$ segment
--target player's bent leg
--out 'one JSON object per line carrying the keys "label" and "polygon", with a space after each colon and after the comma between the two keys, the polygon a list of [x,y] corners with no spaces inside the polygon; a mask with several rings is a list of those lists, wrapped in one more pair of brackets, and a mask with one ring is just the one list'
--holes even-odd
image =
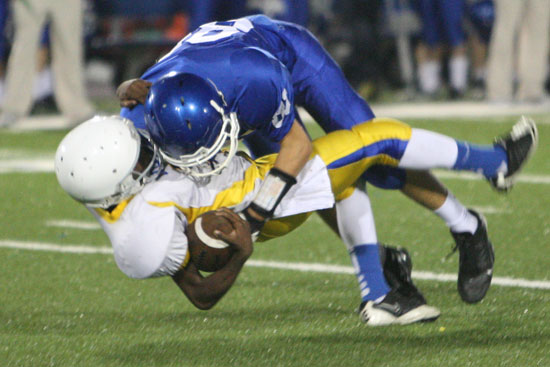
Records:
{"label": "player's bent leg", "polygon": [[354,126],[350,131],[337,131],[326,135],[314,143],[315,151],[325,162],[330,170],[340,170],[345,172],[346,181],[339,182],[335,180],[332,185],[335,190],[347,187],[369,168],[374,165],[379,164],[414,170],[428,170],[434,168],[443,168],[455,170],[468,170],[482,173],[498,190],[507,190],[512,187],[518,173],[535,150],[538,142],[538,132],[532,119],[523,118],[515,125],[510,133],[496,141],[495,145],[477,145],[459,141],[445,135],[421,129],[413,129],[409,126],[396,120],[376,118],[371,121]]}
{"label": "player's bent leg", "polygon": [[[418,293],[422,294],[415,286],[411,276],[412,270],[412,260],[408,251],[404,248],[400,246],[396,247],[380,244],[379,249],[380,260],[385,278],[390,288],[395,289],[402,287],[404,285],[411,289],[415,289]],[[318,211],[318,213],[326,224],[339,236],[339,233],[336,216],[336,208],[326,209],[327,210]]]}
{"label": "player's bent leg", "polygon": [[338,230],[342,239],[347,247],[353,264],[360,289],[362,302],[373,301],[383,298],[390,290],[385,280],[380,258],[379,253],[374,220],[368,195],[363,190],[355,189],[350,196],[339,200],[336,204]]}
{"label": "player's bent leg", "polygon": [[[338,201],[336,205],[338,226],[341,237],[347,245],[360,287],[362,301],[360,307],[361,312],[368,306],[370,310],[368,314],[360,313],[361,317],[368,325],[382,325],[394,323],[407,324],[412,322],[433,320],[439,316],[439,310],[427,305],[426,300],[414,284],[411,277],[412,263],[407,250],[378,245],[369,199],[365,192],[356,189],[352,195],[343,200]],[[393,313],[385,309],[393,302],[398,302],[397,307],[401,309]]]}
{"label": "player's bent leg", "polygon": [[456,170],[468,170],[482,173],[497,190],[505,191],[510,189],[513,185],[517,175],[536,148],[538,141],[538,135],[535,123],[530,119],[523,117],[515,124],[511,132],[505,136],[496,140],[495,145],[476,145],[463,141],[458,141],[444,135],[420,129],[412,129],[412,133],[405,150],[397,167],[424,170],[434,168],[444,168]]}
{"label": "player's bent leg", "polygon": [[[460,254],[458,290],[461,297],[465,302],[472,303],[480,301],[488,291],[491,281],[491,276],[486,274],[492,270],[494,262],[493,250],[488,237],[485,223],[476,212],[469,210],[456,198],[428,171],[407,171],[405,186],[400,190],[413,200],[430,210],[443,219],[450,229]],[[389,259],[395,259],[393,265],[388,264],[387,260],[382,262],[386,279],[392,289],[396,289],[399,281],[406,284],[410,281],[410,287],[414,288],[406,260],[408,255],[405,250],[394,249],[388,248]],[[385,247],[381,247],[382,253],[381,258],[384,259],[384,251]],[[396,275],[400,278],[398,282],[393,281]],[[393,273],[388,273],[388,269],[396,269]],[[407,278],[407,269],[409,274]]]}
{"label": "player's bent leg", "polygon": [[328,168],[333,191],[337,196],[344,190],[355,183],[364,172],[374,165],[383,165],[395,167],[404,152],[411,134],[411,128],[407,125],[396,120],[378,118],[355,126],[350,130],[343,130],[335,131],[317,139],[313,142],[314,152],[322,158]]}

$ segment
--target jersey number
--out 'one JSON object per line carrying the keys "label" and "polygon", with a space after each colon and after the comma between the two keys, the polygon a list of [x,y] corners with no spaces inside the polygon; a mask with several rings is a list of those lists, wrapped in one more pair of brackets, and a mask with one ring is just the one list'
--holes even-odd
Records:
{"label": "jersey number", "polygon": [[227,38],[239,32],[247,33],[253,28],[253,24],[247,19],[240,19],[224,22],[215,22],[206,24],[200,27],[194,32],[187,37],[183,39],[183,41],[191,44],[195,44],[212,42]]}
{"label": "jersey number", "polygon": [[201,26],[195,31],[178,42],[178,44],[157,62],[161,62],[170,56],[184,43],[196,44],[212,42],[227,38],[236,33],[241,32],[246,33],[253,28],[253,24],[247,19],[243,19],[221,22],[213,22]]}

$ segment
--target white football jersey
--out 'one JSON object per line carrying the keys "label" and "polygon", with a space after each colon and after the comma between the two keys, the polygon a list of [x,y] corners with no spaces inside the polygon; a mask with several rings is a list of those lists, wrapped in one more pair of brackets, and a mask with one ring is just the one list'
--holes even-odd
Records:
{"label": "white football jersey", "polygon": [[[205,212],[227,206],[238,212],[249,206],[258,191],[264,178],[272,167],[276,157],[275,155],[267,156],[254,161],[244,154],[239,154],[232,159],[228,167],[219,174],[200,180],[191,178],[168,167],[165,173],[157,180],[146,185],[142,191],[129,200],[123,202],[110,212],[96,208],[89,208],[99,222],[111,241],[117,266],[128,276],[134,278],[143,278],[172,275],[185,265],[189,259],[187,239],[185,233],[187,225]],[[276,209],[274,219],[329,208],[335,204],[327,169],[320,157],[315,156],[306,165],[297,178],[297,184],[290,189]]]}

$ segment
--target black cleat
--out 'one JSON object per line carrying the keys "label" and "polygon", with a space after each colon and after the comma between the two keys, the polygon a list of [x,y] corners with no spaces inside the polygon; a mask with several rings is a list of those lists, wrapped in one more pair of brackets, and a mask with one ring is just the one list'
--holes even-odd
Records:
{"label": "black cleat", "polygon": [[402,247],[393,247],[381,244],[379,247],[381,261],[383,268],[384,276],[391,289],[400,289],[401,294],[410,295],[414,294],[422,299],[425,304],[426,300],[422,294],[415,285],[412,279],[412,260],[407,250]]}
{"label": "black cleat", "polygon": [[394,289],[398,288],[405,284],[412,284],[412,280],[411,276],[412,270],[412,263],[411,258],[407,250],[402,247],[393,247],[381,244],[379,246],[380,258],[384,273],[385,278],[391,288]]}
{"label": "black cleat", "polygon": [[437,308],[427,305],[425,299],[419,294],[406,290],[407,294],[402,293],[400,289],[392,289],[384,298],[381,302],[377,303],[370,301],[364,302],[360,305],[359,312],[361,318],[363,322],[370,326],[382,326],[395,324],[404,325],[419,322],[427,322],[434,321],[440,316],[440,312]]}
{"label": "black cleat", "polygon": [[509,191],[513,186],[518,174],[526,162],[536,149],[538,142],[538,134],[536,126],[533,120],[523,115],[518,122],[513,127],[510,133],[502,137],[495,139],[495,144],[503,147],[506,152],[508,160],[507,173],[499,172],[496,177],[490,178],[489,181],[494,188],[499,191]]}
{"label": "black cleat", "polygon": [[478,228],[474,234],[468,233],[455,233],[451,232],[456,244],[454,251],[459,250],[458,291],[463,301],[469,303],[476,303],[482,300],[487,292],[490,286],[492,278],[494,262],[494,249],[488,237],[486,221],[482,215],[472,210],[468,210],[478,219]]}

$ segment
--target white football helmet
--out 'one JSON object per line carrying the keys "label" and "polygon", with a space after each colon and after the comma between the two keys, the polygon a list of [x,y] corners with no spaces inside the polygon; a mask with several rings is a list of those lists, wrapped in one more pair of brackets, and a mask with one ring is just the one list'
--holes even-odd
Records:
{"label": "white football helmet", "polygon": [[131,121],[119,116],[97,116],[77,126],[67,134],[58,147],[55,157],[55,170],[58,181],[62,188],[74,199],[92,207],[108,208],[130,197],[140,191],[145,184],[154,178],[160,169],[161,160],[156,147],[147,137],[146,133],[139,134]]}

